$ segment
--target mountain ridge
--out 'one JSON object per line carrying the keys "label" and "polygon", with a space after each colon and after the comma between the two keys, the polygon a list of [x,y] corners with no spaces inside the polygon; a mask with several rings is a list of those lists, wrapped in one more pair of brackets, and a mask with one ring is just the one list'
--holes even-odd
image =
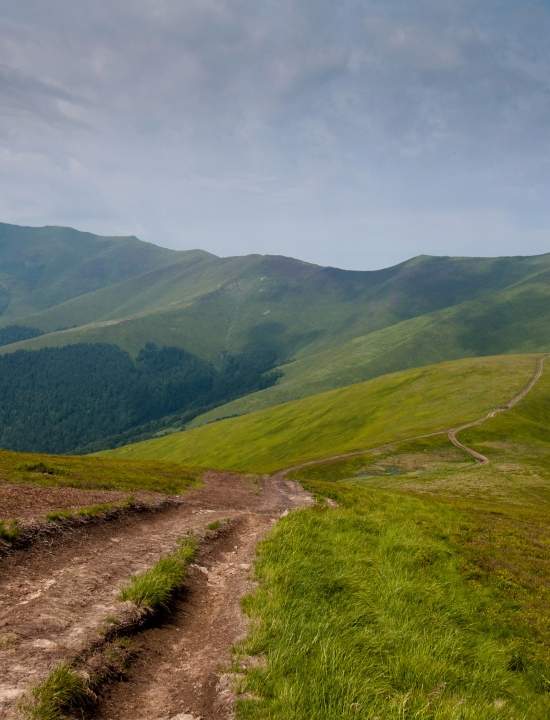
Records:
{"label": "mountain ridge", "polygon": [[0,224],[0,288],[13,295],[6,307],[0,306],[0,328],[17,341],[0,346],[0,354],[69,346],[105,344],[116,346],[135,360],[149,342],[161,347],[177,347],[220,369],[226,355],[249,357],[259,353],[263,360],[258,367],[268,371],[267,357],[280,378],[242,397],[235,393],[228,404],[206,410],[206,414],[191,421],[195,424],[254,410],[400,370],[463,357],[549,350],[550,296],[550,254],[485,258],[419,255],[381,270],[349,270],[307,262],[282,255],[255,254],[222,257],[200,250],[171,250],[128,237],[104,237],[51,226],[31,229]]}

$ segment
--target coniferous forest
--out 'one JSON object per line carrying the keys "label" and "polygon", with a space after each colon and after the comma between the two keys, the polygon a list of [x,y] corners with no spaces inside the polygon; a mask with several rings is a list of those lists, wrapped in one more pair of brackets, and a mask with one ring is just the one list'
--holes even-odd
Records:
{"label": "coniferous forest", "polygon": [[179,348],[161,347],[149,342],[140,352],[135,360],[115,345],[103,344],[79,344],[56,348],[46,348],[36,351],[19,351],[0,357],[0,446],[9,449],[59,453],[89,451],[151,433],[169,423],[176,424],[189,419],[205,409],[243,394],[266,387],[277,380],[277,373],[268,371],[275,361],[271,353],[259,351],[223,355],[215,365]]}

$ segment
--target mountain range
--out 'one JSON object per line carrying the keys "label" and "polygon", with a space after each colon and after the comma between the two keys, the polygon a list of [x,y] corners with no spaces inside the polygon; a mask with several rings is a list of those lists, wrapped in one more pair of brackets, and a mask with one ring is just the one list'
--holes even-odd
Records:
{"label": "mountain range", "polygon": [[[29,228],[0,224],[0,335],[3,382],[9,384],[9,373],[29,373],[29,360],[47,362],[54,386],[58,360],[68,346],[90,347],[109,346],[125,357],[115,361],[135,365],[147,344],[180,349],[193,367],[193,378],[217,377],[218,386],[228,382],[228,356],[231,360],[232,393],[206,392],[198,404],[188,395],[180,409],[170,406],[162,423],[163,409],[157,403],[154,417],[128,419],[119,430],[131,438],[134,426],[147,434],[189,423],[198,424],[229,415],[236,415],[399,370],[462,357],[550,350],[550,254],[531,257],[469,258],[419,256],[390,268],[373,271],[351,271],[315,265],[287,257],[254,255],[221,258],[201,250],[174,251],[143,242],[134,237],[103,237],[67,228]],[[118,432],[112,422],[107,433],[93,438],[93,442],[109,445]],[[75,450],[81,446],[72,442],[47,448],[26,446],[17,449]],[[10,353],[24,349],[27,360],[5,364]],[[17,407],[3,423],[22,422]],[[48,406],[57,394],[47,387]],[[152,418],[156,424],[143,428]],[[126,373],[121,364],[116,373]]]}

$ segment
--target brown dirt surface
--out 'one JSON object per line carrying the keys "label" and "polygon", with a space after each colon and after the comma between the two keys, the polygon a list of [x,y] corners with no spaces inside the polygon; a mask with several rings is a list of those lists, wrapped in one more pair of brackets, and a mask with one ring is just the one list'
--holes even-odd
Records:
{"label": "brown dirt surface", "polygon": [[42,519],[50,512],[57,510],[75,509],[96,504],[111,503],[116,503],[126,500],[130,497],[143,504],[158,503],[167,497],[159,493],[111,491],[105,490],[85,490],[68,487],[42,487],[25,484],[0,484],[0,520],[17,520],[25,524],[34,523]]}
{"label": "brown dirt surface", "polygon": [[191,568],[186,592],[178,601],[167,623],[141,634],[134,643],[138,657],[125,681],[112,686],[103,699],[94,717],[100,720],[165,720],[182,717],[204,720],[220,720],[232,717],[233,699],[231,675],[222,673],[231,664],[231,647],[246,635],[246,621],[240,609],[240,599],[252,589],[251,571],[256,543],[273,524],[269,516],[249,514],[238,519],[231,532],[206,549]]}
{"label": "brown dirt surface", "polygon": [[[130,576],[151,566],[163,555],[172,551],[182,536],[189,532],[202,532],[213,520],[231,518],[236,524],[230,545],[214,544],[212,554],[200,559],[205,565],[193,571],[188,603],[176,616],[173,642],[161,643],[142,653],[147,671],[136,686],[143,697],[174,697],[162,701],[169,712],[194,712],[205,718],[225,716],[197,711],[207,702],[213,707],[217,693],[217,674],[229,657],[231,645],[243,633],[244,621],[240,613],[240,599],[249,588],[249,568],[257,541],[276,519],[289,510],[312,502],[309,497],[298,485],[281,478],[256,478],[224,473],[206,473],[204,486],[192,490],[182,497],[180,503],[152,515],[131,515],[114,522],[83,527],[63,536],[63,541],[45,546],[39,544],[24,552],[16,553],[0,561],[0,718],[17,718],[16,706],[23,693],[42,680],[56,663],[76,657],[96,641],[105,621],[119,609],[118,593]],[[138,716],[133,709],[126,715],[124,695],[108,717],[148,718],[163,717],[146,712]],[[165,673],[174,662],[174,672]],[[151,680],[148,691],[142,686]]]}

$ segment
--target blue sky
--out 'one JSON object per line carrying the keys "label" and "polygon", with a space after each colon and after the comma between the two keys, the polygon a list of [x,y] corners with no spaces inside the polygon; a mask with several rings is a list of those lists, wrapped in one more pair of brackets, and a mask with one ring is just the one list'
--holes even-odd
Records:
{"label": "blue sky", "polygon": [[63,224],[108,234],[134,234],[162,245],[181,248],[199,247],[224,255],[257,251],[287,254],[325,264],[365,269],[388,265],[420,253],[464,255],[532,254],[550,251],[550,5],[547,1],[391,0],[115,0],[90,3],[79,0],[0,0],[0,220],[30,225]]}

